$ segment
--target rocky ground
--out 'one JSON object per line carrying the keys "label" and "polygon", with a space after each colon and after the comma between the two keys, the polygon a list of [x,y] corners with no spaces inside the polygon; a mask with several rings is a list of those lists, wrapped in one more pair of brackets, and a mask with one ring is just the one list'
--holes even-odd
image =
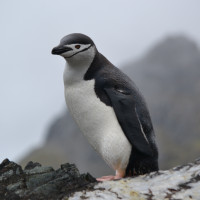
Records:
{"label": "rocky ground", "polygon": [[96,199],[101,200],[105,199],[110,200],[120,199],[127,200],[131,199],[136,200],[189,200],[193,199],[198,200],[200,199],[200,158],[186,165],[176,167],[170,170],[154,172],[149,174],[132,178],[126,178],[115,181],[110,181],[99,183],[89,174],[80,174],[78,170],[74,164],[64,164],[57,170],[55,170],[51,167],[44,167],[37,163],[29,162],[24,169],[19,165],[6,159],[0,164],[0,200],[33,200],[37,199],[39,200],[48,199],[77,200],[81,199],[96,200]]}
{"label": "rocky ground", "polygon": [[133,200],[190,200],[194,199],[196,200],[200,200],[200,159],[198,159],[194,162],[186,165],[176,167],[170,170],[155,172],[146,175],[133,178],[128,178],[117,181],[111,181],[100,183],[94,186],[93,190],[87,190],[74,193],[68,200],[77,200],[81,199],[96,200],[94,199],[103,200],[116,200],[114,199]]}
{"label": "rocky ground", "polygon": [[21,166],[6,159],[0,164],[0,200],[45,200],[62,199],[63,197],[67,197],[71,194],[76,191],[81,190],[88,188],[89,183],[93,183],[97,181],[89,174],[80,174],[78,170],[74,164],[64,164],[57,170],[55,170],[51,167],[44,167],[37,163],[29,162],[23,170]]}

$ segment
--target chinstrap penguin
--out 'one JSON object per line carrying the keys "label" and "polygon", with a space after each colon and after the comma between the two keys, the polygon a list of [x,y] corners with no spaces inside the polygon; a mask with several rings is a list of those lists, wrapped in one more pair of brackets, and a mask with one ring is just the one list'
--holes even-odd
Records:
{"label": "chinstrap penguin", "polygon": [[150,115],[143,97],[131,79],[117,68],[100,53],[98,51],[93,41],[88,36],[78,33],[74,33],[68,35],[61,39],[60,44],[52,49],[52,54],[63,56],[66,61],[66,65],[63,76],[65,89],[65,97],[68,108],[83,134],[96,151],[100,154],[107,164],[116,171],[115,176],[105,176],[96,180],[100,181],[118,179],[127,176],[131,176],[143,174],[158,170],[158,151],[155,141],[155,137]]}

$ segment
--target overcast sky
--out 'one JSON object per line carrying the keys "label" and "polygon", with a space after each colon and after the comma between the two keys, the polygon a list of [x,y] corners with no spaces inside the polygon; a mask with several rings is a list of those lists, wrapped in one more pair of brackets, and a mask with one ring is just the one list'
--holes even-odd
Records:
{"label": "overcast sky", "polygon": [[65,61],[60,57],[51,55],[51,49],[58,44],[60,39],[69,33],[78,32],[89,35],[95,42],[99,51],[105,55],[109,60],[119,67],[131,60],[137,59],[140,56],[150,47],[159,40],[170,34],[185,34],[200,44],[200,0],[150,0],[103,0],[99,1],[89,0],[80,1],[58,0],[36,0],[32,1],[28,0],[19,0],[15,1],[7,0],[0,2],[0,109],[0,161],[6,157],[15,161],[35,147],[41,145],[44,140],[46,131],[50,122],[63,111],[65,106],[62,76]]}

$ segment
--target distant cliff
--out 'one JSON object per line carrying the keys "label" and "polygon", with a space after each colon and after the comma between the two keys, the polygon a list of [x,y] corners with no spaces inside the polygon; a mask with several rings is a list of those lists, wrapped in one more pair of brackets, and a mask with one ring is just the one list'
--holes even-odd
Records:
{"label": "distant cliff", "polygon": [[126,65],[124,68],[125,73],[129,74],[136,83],[143,94],[148,104],[154,125],[160,151],[160,164],[162,168],[168,168],[183,163],[187,163],[199,155],[200,143],[199,135],[200,129],[199,123],[200,119],[200,51],[196,43],[190,39],[184,36],[170,36],[160,42],[149,50],[144,57],[143,57],[136,62],[132,62]]}
{"label": "distant cliff", "polygon": [[[147,51],[145,55],[136,61],[131,61],[124,65],[123,70],[132,78],[143,94],[147,102],[153,122],[158,142],[160,154],[160,167],[164,169],[180,164],[189,162],[199,156],[200,142],[199,134],[200,130],[200,77],[200,50],[194,41],[184,36],[171,36],[164,39]],[[60,164],[67,161],[76,163],[81,172],[85,172],[89,171],[93,176],[99,176],[112,173],[111,169],[108,168],[104,162],[96,153],[82,135],[67,111],[63,108],[63,113],[51,124],[47,134],[47,138],[43,147],[32,152],[22,161],[23,166],[30,160],[38,161],[46,165],[50,165],[56,167]]]}
{"label": "distant cliff", "polygon": [[78,200],[83,199],[92,200],[96,199],[103,200],[113,200],[117,199],[130,200],[130,199],[137,200],[173,200],[177,199],[194,200],[200,199],[200,159],[186,165],[176,167],[170,170],[155,172],[141,176],[125,178],[120,180],[103,182],[104,183],[99,183],[89,174],[80,174],[75,165],[71,164],[62,164],[60,169],[55,170],[51,167],[44,167],[37,163],[29,162],[26,166],[24,170],[17,164],[6,159],[0,165],[0,199],[3,200],[68,200]]}

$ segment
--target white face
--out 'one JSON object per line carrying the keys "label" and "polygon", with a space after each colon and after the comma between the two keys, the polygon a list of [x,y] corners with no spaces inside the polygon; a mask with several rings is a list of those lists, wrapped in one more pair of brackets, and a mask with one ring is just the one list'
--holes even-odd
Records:
{"label": "white face", "polygon": [[72,49],[72,50],[65,52],[59,55],[63,57],[64,57],[67,62],[71,65],[81,65],[89,63],[92,61],[95,55],[96,49],[95,51],[95,46],[90,44],[71,44],[69,45],[65,45],[63,46],[68,47]]}
{"label": "white face", "polygon": [[65,52],[61,54],[60,55],[67,59],[67,58],[71,58],[75,56],[77,56],[77,54],[79,54],[83,53],[83,52],[88,50],[91,46],[91,44],[71,44],[69,45],[64,45],[64,47],[68,47],[72,49],[72,50]]}

